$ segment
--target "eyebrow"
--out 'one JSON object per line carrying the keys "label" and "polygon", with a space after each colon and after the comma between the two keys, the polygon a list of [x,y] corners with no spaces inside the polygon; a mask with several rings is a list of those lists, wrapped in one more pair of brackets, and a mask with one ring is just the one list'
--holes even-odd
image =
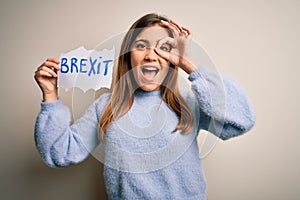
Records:
{"label": "eyebrow", "polygon": [[[150,42],[146,39],[140,38],[142,39],[138,39],[133,42],[137,42],[141,41],[147,43],[148,43]],[[158,39],[156,42],[155,40],[156,43],[163,39],[164,38],[162,38]]]}
{"label": "eyebrow", "polygon": [[135,40],[134,43],[140,42],[144,42],[149,44],[149,41],[144,39],[137,39],[139,40]]}
{"label": "eyebrow", "polygon": [[[142,39],[138,39],[133,42],[132,45],[138,43],[139,42],[143,42],[149,45],[150,43],[148,40],[144,39],[140,38]],[[168,43],[164,43],[170,46],[172,49],[172,45]],[[160,39],[155,42],[157,43],[162,39]]]}

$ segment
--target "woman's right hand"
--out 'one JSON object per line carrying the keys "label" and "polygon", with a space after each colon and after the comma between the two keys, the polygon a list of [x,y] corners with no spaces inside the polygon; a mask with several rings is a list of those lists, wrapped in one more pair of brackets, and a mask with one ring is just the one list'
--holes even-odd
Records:
{"label": "woman's right hand", "polygon": [[58,98],[57,79],[57,73],[60,69],[59,65],[60,61],[58,59],[54,58],[49,58],[39,66],[35,72],[34,78],[41,89],[43,94],[43,101],[45,102],[49,102],[56,101]]}

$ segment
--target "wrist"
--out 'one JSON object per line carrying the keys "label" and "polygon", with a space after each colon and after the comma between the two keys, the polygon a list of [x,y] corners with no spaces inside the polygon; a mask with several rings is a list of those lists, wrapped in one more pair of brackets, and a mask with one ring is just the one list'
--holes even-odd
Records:
{"label": "wrist", "polygon": [[58,96],[57,92],[53,92],[55,93],[43,93],[43,102],[53,102],[58,100]]}
{"label": "wrist", "polygon": [[183,67],[180,67],[188,74],[189,74],[196,70],[197,67],[192,63],[188,61],[186,61],[183,63]]}

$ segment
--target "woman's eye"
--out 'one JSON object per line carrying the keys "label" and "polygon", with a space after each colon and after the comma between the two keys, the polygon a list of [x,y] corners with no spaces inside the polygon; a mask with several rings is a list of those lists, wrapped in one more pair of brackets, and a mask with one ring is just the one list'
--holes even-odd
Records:
{"label": "woman's eye", "polygon": [[136,48],[139,49],[145,49],[146,47],[146,45],[140,43],[136,45]]}
{"label": "woman's eye", "polygon": [[171,46],[167,44],[165,44],[160,47],[161,50],[170,52],[171,50]]}

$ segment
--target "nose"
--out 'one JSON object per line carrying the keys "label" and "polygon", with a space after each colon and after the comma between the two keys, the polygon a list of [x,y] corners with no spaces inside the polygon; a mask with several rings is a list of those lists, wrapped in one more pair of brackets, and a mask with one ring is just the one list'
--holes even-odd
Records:
{"label": "nose", "polygon": [[156,61],[158,60],[158,56],[154,50],[154,48],[147,48],[145,55],[145,60],[151,62]]}

